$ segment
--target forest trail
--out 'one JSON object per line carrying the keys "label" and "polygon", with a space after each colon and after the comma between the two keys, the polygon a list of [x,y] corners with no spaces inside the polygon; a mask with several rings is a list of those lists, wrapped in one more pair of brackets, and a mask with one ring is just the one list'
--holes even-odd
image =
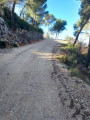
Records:
{"label": "forest trail", "polygon": [[58,91],[57,86],[55,82],[52,78],[53,69],[52,62],[52,52],[53,48],[58,42],[55,40],[44,40],[42,41],[34,44],[28,45],[23,47],[15,48],[8,53],[4,54],[0,54],[0,120],[66,120],[66,117],[64,113],[63,108],[58,95]]}

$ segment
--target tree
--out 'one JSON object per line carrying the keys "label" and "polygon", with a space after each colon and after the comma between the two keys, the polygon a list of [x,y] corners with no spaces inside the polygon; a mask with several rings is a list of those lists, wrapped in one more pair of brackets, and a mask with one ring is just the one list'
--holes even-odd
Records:
{"label": "tree", "polygon": [[4,0],[0,0],[0,3],[1,5],[9,2],[10,3],[12,3],[12,7],[11,14],[11,19],[13,25],[14,23],[14,12],[15,8],[16,0],[10,0],[12,1]]}
{"label": "tree", "polygon": [[36,24],[37,24],[37,21],[40,25],[42,20],[44,16],[44,15],[48,13],[48,11],[46,11],[47,6],[46,2],[48,1],[46,0],[29,0],[27,1],[26,2],[26,6],[25,4],[22,10],[21,9],[20,17],[22,13],[25,8],[26,13],[26,17],[28,14],[28,20],[29,18],[33,26]]}
{"label": "tree", "polygon": [[13,27],[14,27],[14,14],[16,2],[16,0],[14,0],[13,3],[11,13],[11,19]]}
{"label": "tree", "polygon": [[65,25],[66,27],[67,23],[65,20],[57,19],[55,24],[54,25],[51,29],[51,31],[56,33],[56,38],[57,36],[57,34],[58,36],[60,32],[64,30],[65,30]]}
{"label": "tree", "polygon": [[90,36],[89,39],[88,52],[86,62],[86,66],[88,69],[88,66],[90,62]]}
{"label": "tree", "polygon": [[89,41],[88,50],[86,61],[86,65],[87,69],[90,62],[90,19],[89,21],[85,27],[84,28],[85,34],[89,37]]}
{"label": "tree", "polygon": [[11,0],[12,4],[11,15],[11,21],[14,28],[14,16],[15,8],[16,4],[20,4],[20,5],[25,1],[23,0]]}
{"label": "tree", "polygon": [[50,14],[49,14],[45,15],[45,16],[42,22],[42,24],[44,24],[46,26],[48,26],[48,34],[49,32],[49,28],[50,24],[54,23],[56,21],[56,17],[55,19],[54,15]]}
{"label": "tree", "polygon": [[80,17],[81,16],[80,20],[81,18],[81,26],[78,26],[81,28],[77,31],[76,32],[76,37],[73,45],[75,45],[77,41],[79,36],[85,25],[86,25],[90,18],[90,4],[89,0],[81,0],[81,8],[79,12]]}
{"label": "tree", "polygon": [[[73,47],[75,45],[82,30],[85,29],[86,24],[89,24],[90,14],[90,1],[88,0],[80,0],[81,2],[81,8],[79,12],[80,17],[81,16],[80,20],[81,18],[80,24],[78,26],[74,26],[74,27],[76,31],[75,30],[76,34],[75,32],[76,38],[74,42]],[[87,68],[90,62],[90,37],[89,35],[89,39],[88,52],[86,62],[86,66]],[[87,26],[86,28],[88,28]],[[78,28],[79,28],[79,29],[78,30]]]}
{"label": "tree", "polygon": [[0,5],[3,4],[9,0],[0,0]]}

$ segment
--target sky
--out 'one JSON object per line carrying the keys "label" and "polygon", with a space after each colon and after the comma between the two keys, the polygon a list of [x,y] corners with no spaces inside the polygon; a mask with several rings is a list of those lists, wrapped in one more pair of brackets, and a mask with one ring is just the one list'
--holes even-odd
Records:
{"label": "sky", "polygon": [[[67,36],[74,37],[73,34],[74,31],[73,26],[80,18],[79,14],[78,14],[80,7],[80,1],[72,0],[47,0],[47,7],[48,5],[47,9],[49,12],[49,14],[52,14],[58,19],[66,20],[67,22],[66,30],[65,30],[59,34],[59,39],[63,39]],[[80,35],[79,40],[84,41],[85,39],[85,43],[88,43],[88,37],[87,37]],[[48,30],[46,26],[43,26],[42,29],[44,30],[45,34]],[[15,10],[17,14],[19,14],[20,8],[16,7],[16,10]],[[55,37],[55,35],[51,36],[54,37]]]}
{"label": "sky", "polygon": [[[52,14],[58,19],[66,20],[67,22],[66,30],[64,30],[61,34],[60,32],[59,38],[64,39],[65,36],[73,36],[73,31],[74,33],[73,26],[77,21],[77,19],[78,21],[80,17],[78,13],[78,12],[80,8],[80,2],[75,0],[47,0],[47,4],[48,6],[47,10],[48,10],[50,14]],[[47,30],[47,28],[43,27],[41,28],[44,28],[45,33]]]}

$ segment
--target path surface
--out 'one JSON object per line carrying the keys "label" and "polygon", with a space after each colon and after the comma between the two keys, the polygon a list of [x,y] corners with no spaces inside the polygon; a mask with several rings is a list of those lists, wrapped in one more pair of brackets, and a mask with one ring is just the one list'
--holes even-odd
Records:
{"label": "path surface", "polygon": [[11,52],[4,54],[0,54],[0,120],[66,120],[65,114],[64,114],[63,110],[62,105],[58,96],[58,92],[56,83],[55,82],[52,78],[51,76],[53,71],[52,60],[52,51],[53,47],[57,44],[57,41],[53,40],[43,40],[43,41],[30,45],[13,49]]}

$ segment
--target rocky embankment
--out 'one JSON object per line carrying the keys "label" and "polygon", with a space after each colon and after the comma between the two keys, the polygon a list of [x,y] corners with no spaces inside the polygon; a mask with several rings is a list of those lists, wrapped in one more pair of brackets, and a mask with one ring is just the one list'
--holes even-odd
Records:
{"label": "rocky embankment", "polygon": [[[65,112],[67,116],[67,120],[90,120],[90,86],[84,83],[83,81],[76,77],[72,77],[70,76],[70,72],[67,70],[65,65],[61,63],[57,60],[53,60],[53,64],[54,72],[52,75],[52,77],[55,81],[58,87],[59,96],[60,100],[61,101]],[[56,58],[54,57],[58,54],[60,54],[60,50],[58,46],[58,45],[53,49],[53,53],[56,55],[52,57]]]}
{"label": "rocky embankment", "polygon": [[32,31],[28,31],[19,29],[15,30],[9,29],[6,25],[4,20],[1,16],[0,19],[0,41],[6,41],[7,43],[7,47],[15,44],[22,46],[20,45],[26,45],[34,42],[39,40],[43,39],[43,34],[36,32]]}

